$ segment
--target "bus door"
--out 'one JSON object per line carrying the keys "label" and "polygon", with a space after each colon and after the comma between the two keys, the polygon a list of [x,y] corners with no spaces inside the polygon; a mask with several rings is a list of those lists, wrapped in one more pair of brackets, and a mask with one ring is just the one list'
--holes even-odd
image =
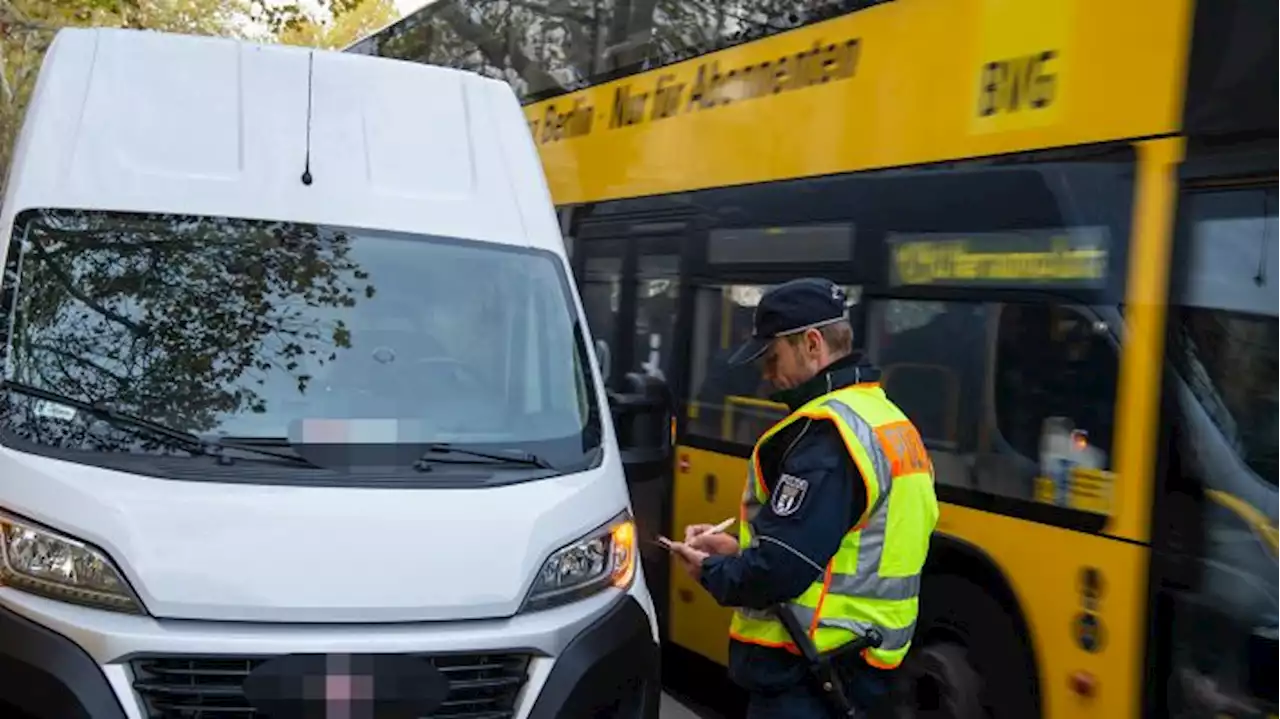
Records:
{"label": "bus door", "polygon": [[[691,225],[681,219],[584,222],[578,229],[576,250],[582,298],[609,390],[619,390],[627,373],[639,373],[664,380],[677,398],[682,396],[685,352],[676,339],[688,334],[680,328],[682,312],[681,271]],[[652,480],[629,483],[631,502],[642,541],[670,533],[670,498],[673,478],[670,471]],[[641,541],[640,550],[645,577],[655,601],[661,626],[665,626],[670,567],[667,553],[650,542]]]}
{"label": "bus door", "polygon": [[616,384],[619,341],[617,336],[622,308],[622,283],[626,253],[626,242],[616,239],[598,239],[590,242],[583,242],[575,247],[574,268],[587,321],[594,343],[594,349],[606,387],[613,388]]}
{"label": "bus door", "polygon": [[[787,407],[770,399],[773,390],[763,378],[756,363],[736,367],[728,362],[737,347],[752,336],[755,309],[766,291],[783,282],[802,276],[824,276],[841,284],[848,294],[855,338],[862,337],[861,285],[852,282],[854,227],[847,221],[810,220],[810,207],[776,191],[765,194],[729,194],[715,213],[724,224],[710,228],[690,270],[689,371],[683,429],[677,449],[678,472],[675,480],[673,524],[715,523],[739,515],[748,459],[758,436],[789,413]],[[673,572],[671,643],[722,665],[727,664],[729,609],[721,606],[682,572]]]}
{"label": "bus door", "polygon": [[1170,292],[1164,415],[1174,420],[1166,431],[1168,452],[1155,509],[1154,546],[1156,651],[1153,663],[1161,667],[1167,690],[1154,697],[1156,713],[1176,719],[1207,716],[1240,718],[1274,716],[1277,710],[1277,433],[1277,222],[1276,146],[1274,139],[1255,148],[1211,151],[1191,146],[1183,172]]}

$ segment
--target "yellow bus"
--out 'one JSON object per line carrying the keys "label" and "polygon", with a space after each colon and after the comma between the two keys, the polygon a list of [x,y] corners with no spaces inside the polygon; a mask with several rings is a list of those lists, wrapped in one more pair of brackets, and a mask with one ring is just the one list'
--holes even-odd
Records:
{"label": "yellow bus", "polygon": [[[700,4],[671,2],[640,31],[580,36],[628,22],[598,15],[571,27],[574,3],[539,3],[540,21],[484,27],[488,10],[461,10],[442,1],[352,50],[457,65],[508,79],[527,96],[527,117],[563,221],[582,300],[608,381],[639,371],[665,380],[679,399],[676,454],[670,476],[632,485],[641,531],[680,534],[683,526],[737,515],[746,458],[756,436],[784,413],[767,399],[756,372],[726,367],[725,356],[749,331],[752,307],[767,286],[802,275],[823,275],[849,287],[858,348],[883,368],[885,389],[919,425],[932,455],[943,512],[929,558],[915,649],[901,672],[920,715],[1009,719],[1080,717],[1275,717],[1277,669],[1277,5],[1259,0],[899,0],[853,3],[796,2],[797,11],[763,19],[747,10],[716,23],[710,48],[680,46],[675,10]],[[644,566],[661,611],[668,660],[726,663],[728,614],[654,549]],[[592,42],[610,50],[583,67],[565,59]],[[616,2],[621,17],[656,3]]]}

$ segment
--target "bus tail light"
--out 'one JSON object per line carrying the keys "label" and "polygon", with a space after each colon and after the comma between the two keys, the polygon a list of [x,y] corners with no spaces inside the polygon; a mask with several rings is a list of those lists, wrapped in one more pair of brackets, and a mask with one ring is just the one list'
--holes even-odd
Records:
{"label": "bus tail light", "polygon": [[1072,691],[1082,697],[1091,698],[1095,696],[1097,691],[1097,680],[1090,672],[1084,671],[1076,671],[1069,676],[1069,684]]}

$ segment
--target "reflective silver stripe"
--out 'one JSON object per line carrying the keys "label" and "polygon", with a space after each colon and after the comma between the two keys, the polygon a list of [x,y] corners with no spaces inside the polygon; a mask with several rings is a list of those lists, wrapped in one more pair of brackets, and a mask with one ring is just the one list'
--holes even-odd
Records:
{"label": "reflective silver stripe", "polygon": [[880,491],[875,506],[870,509],[874,513],[887,500],[891,478],[891,465],[872,426],[850,407],[837,399],[829,399],[822,404],[829,408],[845,423],[849,426],[869,457],[876,475],[875,480]]}
{"label": "reflective silver stripe", "polygon": [[891,465],[872,426],[845,403],[833,399],[823,403],[851,428],[872,462],[879,494],[870,511],[867,524],[859,534],[856,573],[852,575],[844,574],[833,575],[828,591],[843,596],[895,600],[909,599],[919,595],[919,577],[899,578],[879,577],[879,570],[888,518],[888,499],[891,489]]}
{"label": "reflective silver stripe", "polygon": [[919,593],[920,577],[880,577],[879,571],[888,519],[888,496],[891,490],[891,469],[882,447],[868,424],[843,403],[831,402],[832,408],[853,427],[864,428],[856,433],[866,449],[868,433],[874,451],[869,452],[878,474],[877,482],[882,491],[865,526],[859,534],[856,574],[833,574],[829,589],[830,593],[851,597],[862,597],[889,600],[904,600],[917,597]]}
{"label": "reflective silver stripe", "polygon": [[870,572],[855,575],[845,574],[832,574],[828,593],[845,596],[890,600],[904,600],[918,597],[920,588],[920,576],[896,577],[881,578]]}
{"label": "reflective silver stripe", "polygon": [[[873,628],[879,632],[883,641],[878,649],[891,651],[903,649],[911,642],[914,634],[915,622],[904,628],[889,628],[878,626],[870,622],[833,618],[822,618],[819,623],[819,628],[833,628],[851,631],[858,636],[865,636],[868,631]],[[812,626],[815,610],[795,604],[791,604],[799,623],[803,626]]]}
{"label": "reflective silver stripe", "polygon": [[879,632],[882,638],[882,643],[877,649],[887,651],[901,650],[909,645],[914,637],[915,622],[904,628],[889,628],[877,626],[872,623],[840,619],[823,618],[819,623],[819,627],[843,629],[854,632],[858,636],[865,636],[869,629],[874,628]]}
{"label": "reflective silver stripe", "polygon": [[754,491],[757,480],[757,476],[755,470],[755,463],[752,458],[748,462],[747,480],[744,489],[742,501],[745,508],[746,519],[749,523],[754,521],[761,510],[762,506],[755,496]]}
{"label": "reflective silver stripe", "polygon": [[866,525],[860,533],[856,570],[857,576],[868,577],[878,577],[880,561],[887,526],[888,512],[888,504],[886,500],[878,504],[877,508],[873,511]]}
{"label": "reflective silver stripe", "polygon": [[768,610],[760,610],[740,607],[735,610],[746,619],[765,621],[772,620],[776,620],[776,617],[772,611]]}
{"label": "reflective silver stripe", "polygon": [[755,488],[758,482],[758,479],[755,468],[755,462],[749,459],[748,464],[747,479],[744,487],[743,496],[743,501],[748,504],[758,506],[760,503],[755,494]]}

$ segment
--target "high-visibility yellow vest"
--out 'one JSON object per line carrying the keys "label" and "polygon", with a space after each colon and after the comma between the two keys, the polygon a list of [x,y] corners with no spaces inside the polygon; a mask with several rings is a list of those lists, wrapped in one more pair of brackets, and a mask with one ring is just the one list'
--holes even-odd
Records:
{"label": "high-visibility yellow vest", "polygon": [[[757,546],[755,519],[761,507],[768,503],[781,473],[779,467],[761,467],[761,449],[793,423],[808,421],[830,421],[836,426],[866,485],[867,503],[863,514],[846,534],[822,577],[789,603],[820,653],[832,651],[875,628],[883,637],[879,648],[863,650],[862,657],[872,666],[888,669],[899,667],[910,646],[916,624],[921,573],[938,516],[933,468],[917,429],[875,383],[861,383],[830,392],[803,405],[760,436],[751,455],[738,537],[742,549]],[[799,652],[772,611],[737,608],[731,621],[730,636],[739,641]]]}

